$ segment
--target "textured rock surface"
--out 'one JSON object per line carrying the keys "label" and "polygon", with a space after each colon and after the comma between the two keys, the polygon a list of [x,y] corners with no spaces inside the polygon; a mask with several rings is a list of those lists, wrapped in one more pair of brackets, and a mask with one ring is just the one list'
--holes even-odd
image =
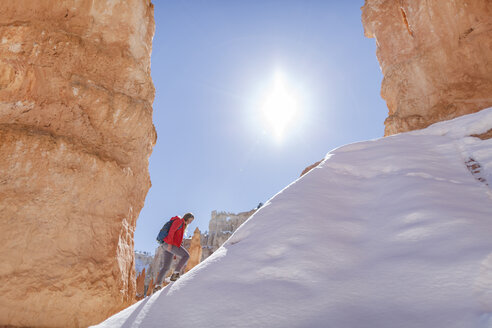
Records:
{"label": "textured rock surface", "polygon": [[492,129],[490,129],[490,130],[484,133],[480,134],[473,134],[470,136],[475,137],[482,139],[483,140],[491,139],[492,137]]}
{"label": "textured rock surface", "polygon": [[196,228],[190,242],[190,246],[188,247],[188,251],[190,255],[190,257],[188,261],[186,266],[185,271],[186,272],[190,270],[195,266],[200,263],[202,256],[201,235],[201,231],[197,228]]}
{"label": "textured rock surface", "polygon": [[212,211],[208,234],[202,236],[202,247],[203,245],[202,261],[212,254],[214,252],[231,236],[234,231],[252,215],[256,212],[257,208],[250,211],[238,213],[222,212]]}
{"label": "textured rock surface", "polygon": [[145,289],[145,285],[146,269],[144,268],[141,273],[138,274],[136,280],[136,300],[140,300],[141,299],[144,297]]}
{"label": "textured rock surface", "polygon": [[304,175],[310,171],[314,168],[318,166],[322,161],[322,160],[319,161],[305,168],[302,172],[300,176],[302,177]]}
{"label": "textured rock surface", "polygon": [[385,135],[423,128],[435,122],[478,111],[492,105],[492,0],[464,0],[442,1],[407,0],[367,0],[362,8],[362,19],[366,36],[376,39],[378,59],[384,76],[381,93],[389,108],[389,116],[385,122]]}
{"label": "textured rock surface", "polygon": [[135,295],[135,277],[133,243],[135,223],[150,185],[148,159],[156,139],[152,118],[153,86],[150,76],[150,57],[152,36],[154,31],[153,8],[149,0],[105,1],[79,0],[3,0],[0,9],[0,154],[0,208],[2,228],[0,234],[0,325],[67,327],[86,326],[100,321],[131,303]]}

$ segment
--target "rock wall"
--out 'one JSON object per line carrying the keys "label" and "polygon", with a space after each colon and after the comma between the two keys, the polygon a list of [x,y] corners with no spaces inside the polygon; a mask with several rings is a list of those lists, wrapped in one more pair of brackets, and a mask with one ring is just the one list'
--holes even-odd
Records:
{"label": "rock wall", "polygon": [[306,174],[313,169],[319,165],[323,160],[321,160],[305,168],[301,173],[300,177],[301,177]]}
{"label": "rock wall", "polygon": [[209,223],[209,229],[208,233],[202,236],[202,245],[203,249],[202,256],[202,261],[212,254],[214,252],[231,236],[234,231],[252,215],[256,212],[257,208],[247,212],[242,212],[237,214],[228,212],[222,212],[212,211],[211,215],[211,219]]}
{"label": "rock wall", "polygon": [[188,248],[187,248],[190,255],[190,257],[188,261],[186,266],[185,271],[186,272],[190,270],[201,262],[202,258],[201,231],[197,228],[196,228],[192,237],[190,241],[190,244]]}
{"label": "rock wall", "polygon": [[366,0],[362,10],[362,19],[366,37],[375,38],[377,46],[377,54],[384,77],[382,84],[381,95],[387,101],[389,116],[385,122],[385,135],[423,128],[433,123],[477,111],[492,106],[492,0],[463,0],[441,1],[407,0]]}
{"label": "rock wall", "polygon": [[137,273],[136,284],[136,299],[137,301],[141,299],[145,296],[145,284],[146,270],[144,267],[143,270],[139,273]]}
{"label": "rock wall", "polygon": [[96,323],[132,303],[135,295],[135,279],[133,237],[136,221],[149,187],[148,160],[157,136],[152,123],[152,106],[154,90],[150,75],[151,43],[154,31],[153,8],[149,0],[106,1],[102,0],[3,0],[0,7],[0,154],[0,211],[1,215],[0,244],[0,325],[22,326],[81,327]]}

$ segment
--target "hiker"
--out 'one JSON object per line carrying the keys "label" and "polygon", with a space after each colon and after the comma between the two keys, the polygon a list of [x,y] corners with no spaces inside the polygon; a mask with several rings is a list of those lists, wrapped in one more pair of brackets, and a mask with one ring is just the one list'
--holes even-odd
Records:
{"label": "hiker", "polygon": [[[169,280],[174,281],[178,279],[180,275],[180,272],[188,260],[190,255],[187,251],[181,244],[182,244],[184,232],[186,228],[194,219],[194,215],[191,213],[186,213],[182,218],[178,216],[172,218],[161,230],[158,237],[158,242],[161,243],[161,247],[164,252],[164,262],[160,269],[156,282],[156,288],[160,289],[167,272],[170,268],[174,255],[181,257],[175,268],[174,272]],[[160,240],[161,233],[165,234],[168,228],[167,236]]]}

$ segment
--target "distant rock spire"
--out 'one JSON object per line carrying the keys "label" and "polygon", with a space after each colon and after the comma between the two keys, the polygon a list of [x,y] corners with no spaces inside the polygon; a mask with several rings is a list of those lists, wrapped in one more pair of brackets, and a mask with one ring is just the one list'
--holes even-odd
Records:
{"label": "distant rock spire", "polygon": [[136,283],[136,299],[139,300],[143,298],[144,297],[145,281],[146,269],[144,268],[141,273],[137,276]]}
{"label": "distant rock spire", "polygon": [[189,249],[190,258],[189,258],[185,271],[186,272],[190,270],[195,266],[200,263],[202,256],[201,235],[201,233],[197,226],[194,232]]}

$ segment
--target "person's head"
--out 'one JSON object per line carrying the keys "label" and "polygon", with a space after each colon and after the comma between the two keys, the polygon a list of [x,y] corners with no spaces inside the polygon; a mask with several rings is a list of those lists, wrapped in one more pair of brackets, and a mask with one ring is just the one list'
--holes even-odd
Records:
{"label": "person's head", "polygon": [[184,214],[183,218],[185,221],[185,222],[187,225],[191,223],[194,219],[194,215],[191,213],[188,213]]}

